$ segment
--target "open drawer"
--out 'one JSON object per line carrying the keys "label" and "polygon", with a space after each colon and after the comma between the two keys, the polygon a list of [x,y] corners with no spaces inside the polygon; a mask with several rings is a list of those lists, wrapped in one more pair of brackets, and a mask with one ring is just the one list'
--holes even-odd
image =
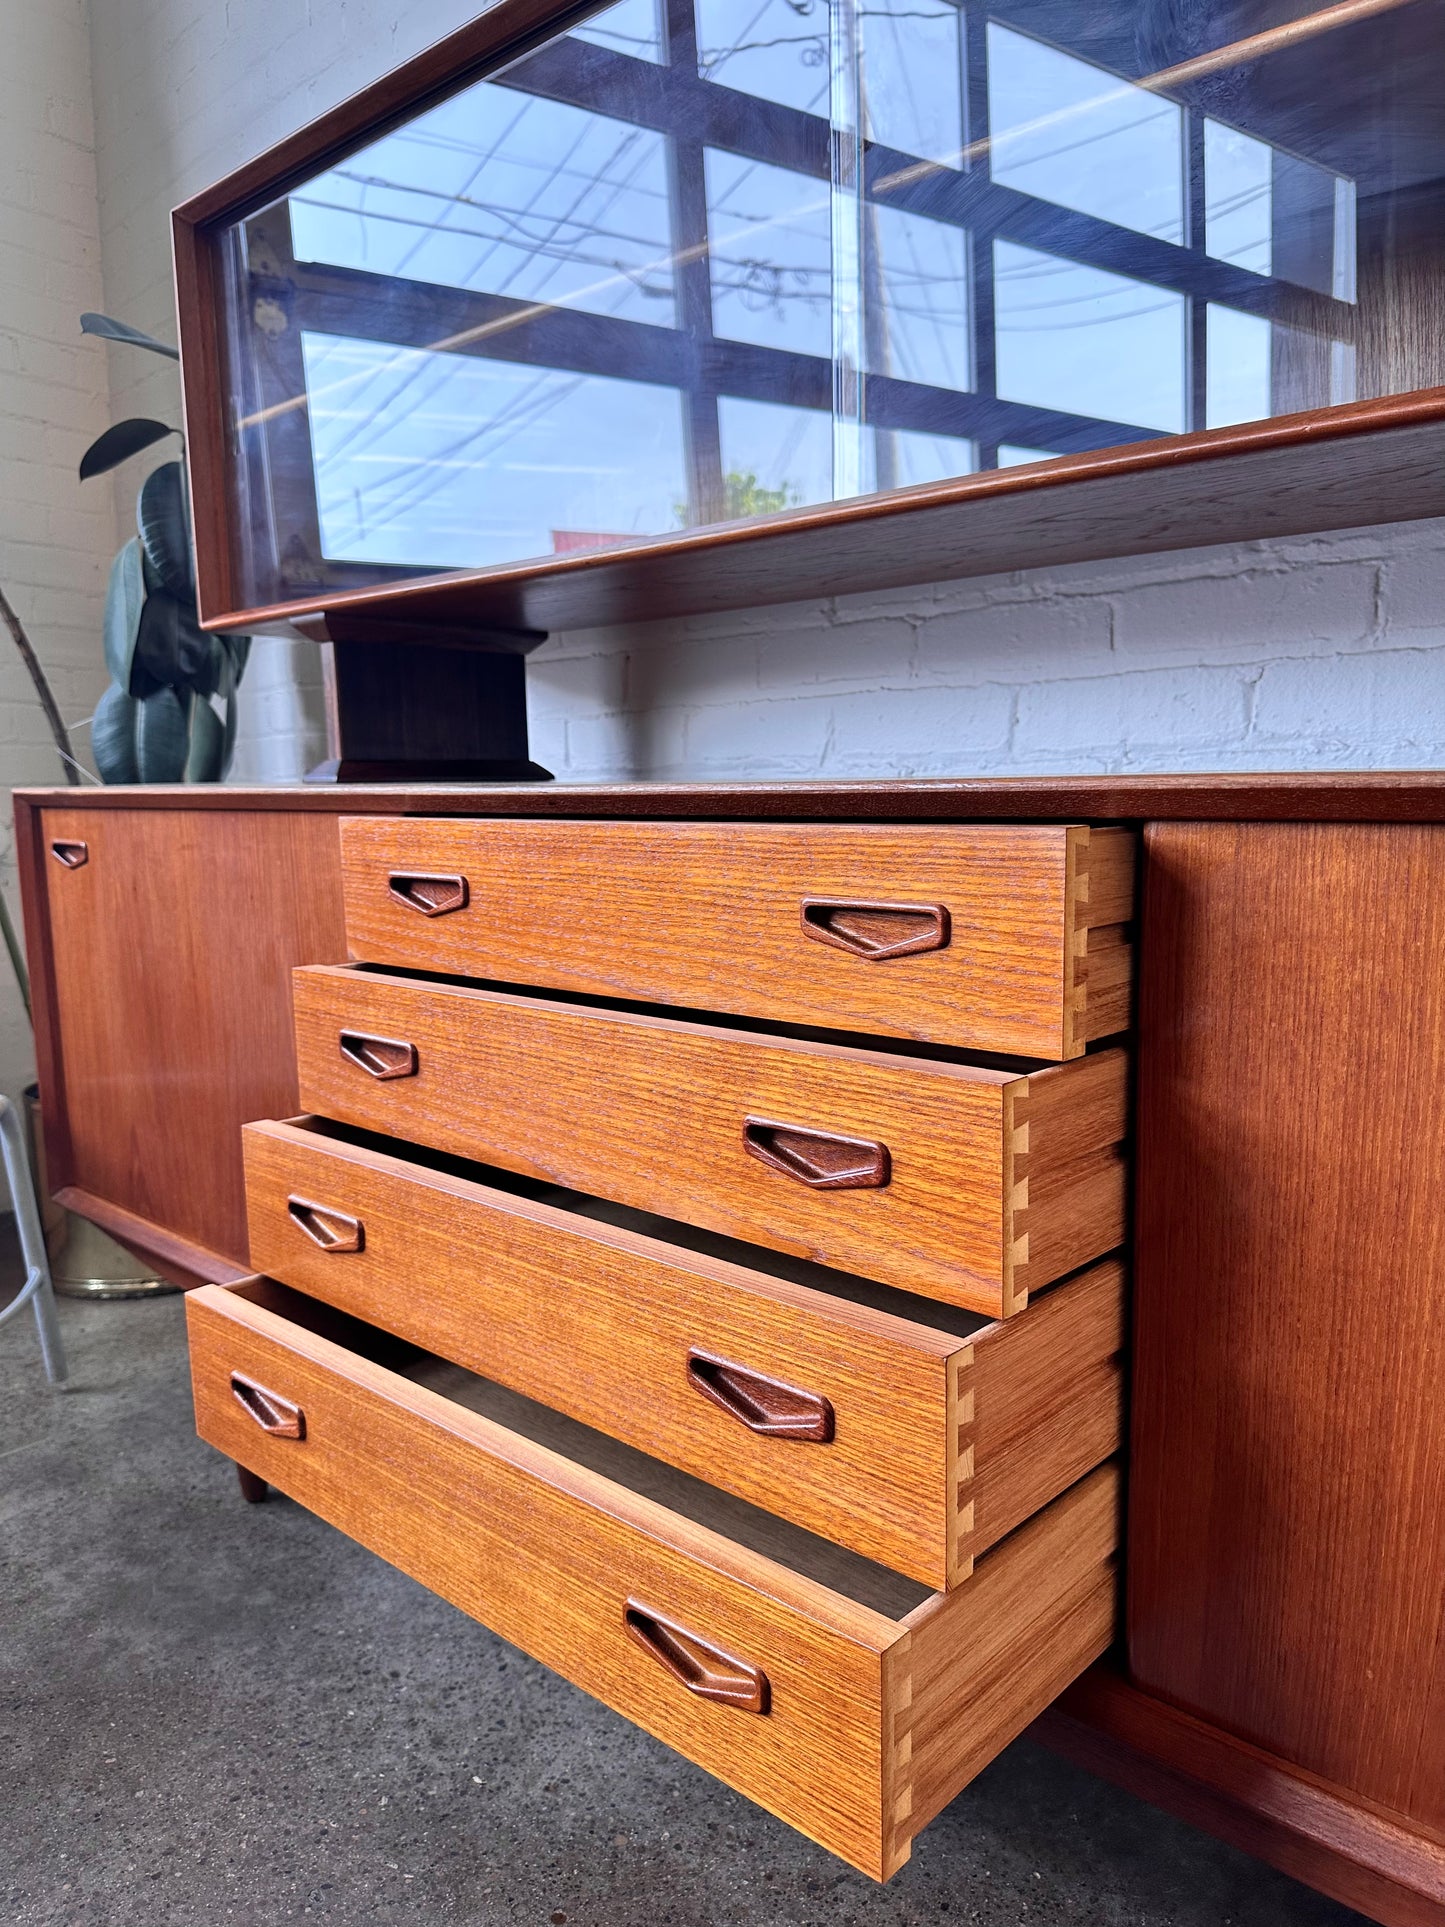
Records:
{"label": "open drawer", "polygon": [[281,1281],[525,1394],[936,1589],[966,1579],[976,1557],[1120,1446],[1125,1272],[1115,1258],[1051,1289],[1015,1318],[998,1322],[705,1232],[317,1120],[250,1124],[243,1130],[252,1264]]}
{"label": "open drawer", "polygon": [[1033,1293],[1121,1245],[1126,1226],[1127,1053],[1116,1047],[1037,1070],[947,1061],[586,1006],[353,968],[311,966],[292,973],[299,1090],[307,1111],[691,1223],[991,1316],[1013,1316]]}
{"label": "open drawer", "polygon": [[198,1431],[223,1452],[864,1872],[885,1879],[908,1857],[912,1837],[1111,1641],[1114,1621],[1119,1482],[1112,1465],[1092,1473],[986,1555],[965,1584],[938,1595],[451,1364],[397,1347],[396,1342],[268,1279],[195,1291],[187,1301]]}

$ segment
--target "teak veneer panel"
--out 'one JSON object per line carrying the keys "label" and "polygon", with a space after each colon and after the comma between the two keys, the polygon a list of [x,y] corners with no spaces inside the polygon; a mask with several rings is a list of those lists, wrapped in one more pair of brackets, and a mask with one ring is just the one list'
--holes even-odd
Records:
{"label": "teak veneer panel", "polygon": [[[1124,1234],[1126,1057],[1117,1048],[1027,1075],[595,1009],[355,970],[314,968],[295,973],[294,1000],[302,1104],[312,1112],[648,1209],[994,1316],[1021,1311],[1029,1293],[1120,1244]],[[887,1144],[893,1162],[890,1182],[877,1188],[819,1191],[767,1167],[746,1153],[742,1129],[748,1116]],[[403,1041],[416,1048],[416,1074],[378,1082],[341,1056],[343,1030]]]}
{"label": "teak veneer panel", "polygon": [[[1123,1271],[1114,1260],[1054,1289],[1018,1318],[993,1324],[956,1312],[953,1330],[928,1323],[929,1301],[904,1299],[911,1317],[829,1290],[821,1272],[817,1289],[438,1170],[291,1124],[265,1123],[244,1132],[253,1265],[290,1285],[542,1402],[940,1591],[967,1577],[976,1557],[1119,1448],[1122,1403]],[[757,1435],[691,1387],[686,1362],[694,1349],[827,1397],[835,1415],[833,1438],[818,1443]],[[287,1214],[292,1195],[359,1223],[360,1250],[325,1252]]]}
{"label": "teak veneer panel", "polygon": [[[307,1303],[260,1279],[233,1288],[207,1287],[187,1300],[198,1429],[209,1442],[499,1633],[876,1879],[895,1871],[925,1820],[1106,1645],[1113,1627],[1118,1474],[1104,1466],[989,1553],[968,1583],[898,1619],[883,1615],[448,1399],[295,1322]],[[771,1704],[763,1716],[695,1697],[676,1685],[626,1635],[623,1610],[631,1598],[766,1672]],[[302,1410],[303,1438],[264,1433],[230,1389],[237,1370]]]}
{"label": "teak veneer panel", "polygon": [[[1067,1060],[1128,1023],[1135,835],[1123,829],[1046,825],[857,826],[435,819],[365,816],[340,820],[350,953],[360,961],[924,1040],[1015,1055]],[[803,904],[818,899],[847,903],[941,905],[950,915],[949,938],[942,948],[875,961],[812,938],[803,927]],[[393,876],[461,876],[468,900],[443,915],[423,915],[391,892]]]}
{"label": "teak veneer panel", "polygon": [[[251,1117],[296,1109],[295,1061],[289,1010],[289,971],[297,963],[341,958],[345,947],[335,822],[324,816],[192,810],[102,812],[70,808],[41,811],[36,856],[44,880],[45,914],[33,928],[48,932],[50,958],[37,958],[46,987],[47,1041],[42,1068],[51,1185],[116,1211],[111,1228],[184,1274],[197,1266],[212,1278],[234,1276],[247,1244],[239,1129]],[[90,852],[83,867],[67,870],[48,853],[51,842],[82,840]]]}
{"label": "teak veneer panel", "polygon": [[1365,1800],[1445,1836],[1445,1106],[1445,831],[1438,827],[1190,824],[1149,829],[1144,910],[1148,957],[1141,998],[1130,1560],[1130,1661],[1140,1687]]}

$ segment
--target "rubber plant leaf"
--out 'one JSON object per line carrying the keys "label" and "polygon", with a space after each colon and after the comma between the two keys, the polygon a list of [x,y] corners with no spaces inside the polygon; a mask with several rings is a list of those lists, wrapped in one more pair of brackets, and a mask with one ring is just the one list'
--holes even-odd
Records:
{"label": "rubber plant leaf", "polygon": [[80,317],[81,329],[83,333],[143,348],[174,360],[179,360],[179,350],[125,323],[95,312],[85,312]]}
{"label": "rubber plant leaf", "polygon": [[191,697],[168,688],[157,691],[140,704],[136,735],[138,778],[142,783],[178,783],[183,780],[189,744]]}
{"label": "rubber plant leaf", "polygon": [[93,716],[91,730],[91,744],[94,761],[103,782],[107,784],[131,784],[140,781],[136,752],[136,737],[140,708],[139,702],[112,683],[102,695]]}
{"label": "rubber plant leaf", "polygon": [[106,431],[86,450],[79,467],[79,476],[82,481],[110,471],[131,457],[176,432],[166,424],[149,418],[132,418],[116,424]]}
{"label": "rubber plant leaf", "polygon": [[159,686],[158,679],[149,676],[137,656],[137,644],[147,597],[145,566],[139,538],[134,538],[117,553],[111,567],[104,612],[103,633],[104,657],[114,683],[127,695],[146,696]]}
{"label": "rubber plant leaf", "polygon": [[140,490],[137,508],[137,525],[144,553],[161,585],[184,603],[194,601],[190,522],[183,466],[178,460],[161,465],[146,478]]}

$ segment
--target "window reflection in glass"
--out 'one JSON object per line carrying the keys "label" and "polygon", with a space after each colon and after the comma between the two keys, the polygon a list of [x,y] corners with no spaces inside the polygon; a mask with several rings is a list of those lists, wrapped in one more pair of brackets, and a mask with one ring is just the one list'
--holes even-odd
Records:
{"label": "window reflection in glass", "polygon": [[962,11],[949,0],[867,0],[861,10],[863,124],[870,139],[905,153],[960,166],[964,139],[964,56]]}
{"label": "window reflection in glass", "polygon": [[1180,245],[1185,237],[1183,112],[1176,104],[1047,44],[991,21],[987,33],[991,172],[993,179],[1020,192]]}
{"label": "window reflection in glass", "polygon": [[830,206],[828,183],[721,150],[708,148],[704,154],[714,333],[729,339],[829,358],[832,352],[832,309]]}
{"label": "window reflection in glass", "polygon": [[305,332],[302,341],[323,554],[330,559],[443,567],[470,566],[602,545],[670,527],[686,488],[681,398],[676,390],[464,355],[400,349],[383,343]]}
{"label": "window reflection in glass", "polygon": [[874,426],[865,442],[865,489],[870,490],[936,482],[973,472],[977,467],[977,450],[973,440],[947,435],[936,435],[913,430],[892,429]]}
{"label": "window reflection in glass", "polygon": [[870,291],[873,296],[867,324],[868,371],[937,387],[966,390],[972,386],[967,239],[963,229],[871,201],[865,209],[865,229],[877,263]]}
{"label": "window reflection in glass", "polygon": [[783,106],[826,117],[829,112],[829,0],[705,0],[695,0],[699,71],[704,78]]}
{"label": "window reflection in glass", "polygon": [[718,403],[721,456],[729,509],[745,504],[743,512],[767,512],[831,500],[833,495],[832,420],[827,412],[722,395]]}
{"label": "window reflection in glass", "polygon": [[292,243],[296,259],[664,325],[676,322],[666,141],[651,129],[484,81],[353,156],[289,197]]}
{"label": "window reflection in glass", "polygon": [[1001,469],[1024,465],[1038,461],[1054,459],[1057,452],[1023,445],[1003,443],[999,445],[997,452],[997,466]]}
{"label": "window reflection in glass", "polygon": [[1273,234],[1272,151],[1268,144],[1212,119],[1204,120],[1206,250],[1210,255],[1265,276],[1272,272]]}
{"label": "window reflection in glass", "polygon": [[1269,318],[1210,303],[1206,313],[1206,426],[1222,427],[1280,414],[1306,411],[1355,399],[1355,362],[1353,346]]}
{"label": "window reflection in glass", "polygon": [[666,57],[661,0],[618,0],[616,4],[591,17],[582,25],[572,29],[572,36],[615,52],[655,62],[663,62]]}
{"label": "window reflection in glass", "polygon": [[999,240],[994,248],[997,390],[1003,399],[1175,434],[1186,428],[1186,304],[1183,296],[1076,262]]}

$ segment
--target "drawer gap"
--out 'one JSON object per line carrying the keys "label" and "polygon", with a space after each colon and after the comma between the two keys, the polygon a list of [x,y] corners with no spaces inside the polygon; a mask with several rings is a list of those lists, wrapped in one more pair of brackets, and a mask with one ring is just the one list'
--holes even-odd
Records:
{"label": "drawer gap", "polygon": [[831,1296],[969,1341],[994,1324],[990,1317],[766,1247],[762,1247],[674,1219],[458,1157],[414,1143],[320,1117],[306,1117],[290,1121],[318,1138],[397,1159],[409,1166],[460,1179],[567,1212],[579,1218],[620,1229]]}
{"label": "drawer gap", "polygon": [[930,1588],[775,1516],[517,1392],[396,1339],[271,1279],[238,1288],[248,1297],[303,1329],[315,1332],[501,1426],[885,1616],[900,1620],[932,1596]]}

